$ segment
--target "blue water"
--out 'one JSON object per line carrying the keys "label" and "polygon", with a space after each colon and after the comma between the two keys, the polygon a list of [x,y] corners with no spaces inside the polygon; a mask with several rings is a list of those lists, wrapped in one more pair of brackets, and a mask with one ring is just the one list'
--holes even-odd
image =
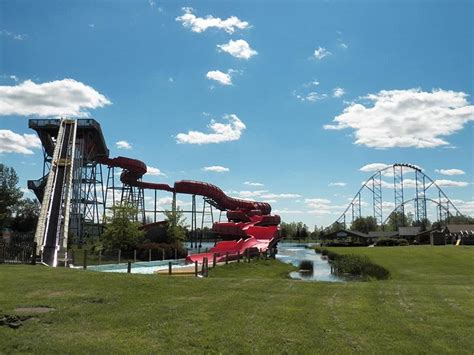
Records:
{"label": "blue water", "polygon": [[[177,260],[151,261],[152,262],[140,262],[132,263],[131,273],[144,274],[153,274],[155,271],[168,269],[169,265],[171,261],[173,269],[182,267],[186,266],[185,263],[185,259],[179,259]],[[87,269],[93,271],[105,272],[126,273],[127,271],[127,263],[121,263],[119,264],[109,264],[89,266]]]}
{"label": "blue water", "polygon": [[331,267],[327,259],[324,259],[312,249],[306,249],[307,244],[301,244],[279,243],[278,246],[278,251],[276,258],[282,262],[289,263],[299,268],[300,263],[305,260],[312,261],[313,265],[313,272],[306,273],[308,272],[301,273],[297,271],[290,273],[290,277],[294,279],[313,281],[343,282],[344,280],[336,276],[331,273]]}
{"label": "blue water", "polygon": [[[290,272],[290,277],[294,279],[314,281],[321,281],[340,282],[344,280],[332,274],[330,265],[326,259],[322,259],[320,255],[315,253],[314,249],[307,249],[308,244],[301,244],[279,243],[276,258],[281,261],[286,263],[290,263],[298,267],[303,260],[309,260],[313,262],[313,273]],[[144,274],[152,274],[159,270],[167,270],[171,261],[173,269],[186,267],[185,259],[179,259],[177,260],[163,260],[147,262],[140,262],[132,263],[131,273]],[[119,264],[109,264],[89,266],[87,270],[103,272],[127,273],[127,263],[121,263]],[[185,243],[189,254],[193,254],[199,252],[205,252],[215,245],[211,242],[203,242],[200,249],[196,248],[190,249],[190,243]]]}

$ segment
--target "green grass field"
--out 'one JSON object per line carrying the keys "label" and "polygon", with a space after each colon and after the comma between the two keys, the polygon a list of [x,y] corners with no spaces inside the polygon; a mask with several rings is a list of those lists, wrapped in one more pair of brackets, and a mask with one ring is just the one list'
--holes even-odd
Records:
{"label": "green grass field", "polygon": [[347,353],[351,352],[380,353],[474,353],[474,247],[442,247],[354,248],[332,249],[339,253],[365,253],[375,262],[389,269],[392,276],[390,280],[382,281],[338,283],[320,283],[289,280],[286,276],[292,267],[272,261],[227,265],[210,271],[210,278],[179,277],[97,273],[79,270],[49,269],[39,266],[0,266],[0,314],[14,314],[17,307],[48,306],[55,308],[52,312],[38,315],[16,330],[0,326],[0,353],[30,352],[41,353],[154,353],[158,352],[231,353]]}

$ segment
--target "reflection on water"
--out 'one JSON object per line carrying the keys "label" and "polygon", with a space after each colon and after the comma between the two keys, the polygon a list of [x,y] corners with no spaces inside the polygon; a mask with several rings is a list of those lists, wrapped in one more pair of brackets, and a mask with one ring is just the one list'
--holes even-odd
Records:
{"label": "reflection on water", "polygon": [[299,268],[301,262],[304,260],[312,261],[313,265],[313,272],[302,272],[296,271],[290,273],[290,277],[295,279],[315,281],[319,281],[342,282],[343,280],[335,275],[331,274],[331,267],[326,259],[322,259],[320,254],[318,254],[312,249],[307,249],[305,244],[278,243],[278,252],[276,256],[277,259],[283,262],[290,263]]}
{"label": "reflection on water", "polygon": [[[281,243],[278,244],[278,251],[276,258],[281,261],[286,263],[290,263],[297,267],[300,266],[301,261],[306,260],[312,261],[313,265],[313,272],[306,272],[300,273],[299,271],[291,272],[290,277],[294,279],[304,280],[319,281],[341,282],[344,280],[336,275],[331,274],[331,267],[326,259],[322,259],[320,254],[316,254],[315,249],[307,249],[306,246],[310,244],[305,244]],[[192,254],[200,252],[205,252],[214,247],[214,242],[202,242],[200,250],[197,247],[190,249],[191,243],[188,242],[189,243],[184,243],[188,250],[188,254]]]}

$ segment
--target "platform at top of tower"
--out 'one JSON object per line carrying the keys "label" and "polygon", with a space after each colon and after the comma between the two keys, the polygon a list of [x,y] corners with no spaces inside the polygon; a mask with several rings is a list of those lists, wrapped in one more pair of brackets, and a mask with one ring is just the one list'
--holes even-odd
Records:
{"label": "platform at top of tower", "polygon": [[[94,149],[96,158],[108,157],[109,151],[105,142],[100,125],[96,120],[88,118],[89,119],[77,119],[77,139],[84,139],[87,145],[92,146]],[[29,128],[30,128],[36,131],[48,156],[52,156],[54,152],[54,141],[58,134],[61,120],[59,119],[29,119]]]}

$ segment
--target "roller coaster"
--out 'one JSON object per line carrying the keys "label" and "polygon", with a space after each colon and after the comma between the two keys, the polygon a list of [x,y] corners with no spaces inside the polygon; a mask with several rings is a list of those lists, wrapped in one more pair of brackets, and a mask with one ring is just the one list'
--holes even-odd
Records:
{"label": "roller coaster", "polygon": [[[67,253],[70,236],[84,242],[86,235],[99,235],[103,227],[107,208],[111,208],[118,203],[130,205],[137,211],[135,220],[146,223],[146,214],[144,190],[154,190],[155,202],[153,211],[155,223],[157,214],[157,190],[172,193],[171,211],[177,211],[177,194],[192,195],[191,235],[197,247],[197,219],[196,196],[203,196],[201,231],[204,224],[205,216],[210,214],[213,232],[224,240],[211,249],[211,254],[201,253],[188,256],[187,260],[191,262],[200,261],[219,253],[217,261],[249,252],[272,250],[278,241],[280,219],[279,215],[271,215],[271,205],[265,202],[256,202],[229,197],[217,186],[203,182],[186,180],[175,182],[173,186],[159,183],[146,182],[141,179],[147,172],[147,165],[140,160],[124,157],[110,158],[99,123],[92,119],[31,119],[28,126],[36,131],[42,143],[44,155],[43,174],[41,179],[28,181],[28,186],[36,195],[41,203],[41,210],[35,234],[35,241],[38,247],[37,252],[43,263],[52,266],[67,265],[68,261]],[[226,213],[227,222],[213,222],[213,208]],[[106,188],[104,189],[102,170],[104,166],[108,169]],[[121,169],[120,182],[115,181],[116,169]]]}
{"label": "roller coaster", "polygon": [[[345,229],[348,222],[352,222],[363,216],[362,209],[368,210],[380,226],[386,225],[390,218],[394,219],[397,226],[403,226],[406,209],[411,206],[414,213],[414,221],[420,223],[427,220],[428,214],[427,203],[435,207],[437,220],[442,223],[448,223],[452,215],[462,216],[462,214],[436,182],[423,172],[421,168],[412,164],[396,163],[378,170],[364,182],[344,211],[335,222],[341,224]],[[382,193],[383,189],[392,190],[391,195],[393,199],[383,199],[387,195]],[[362,198],[363,193],[368,193],[368,198]],[[388,207],[390,210],[383,217]],[[389,183],[388,179],[393,179]]]}

